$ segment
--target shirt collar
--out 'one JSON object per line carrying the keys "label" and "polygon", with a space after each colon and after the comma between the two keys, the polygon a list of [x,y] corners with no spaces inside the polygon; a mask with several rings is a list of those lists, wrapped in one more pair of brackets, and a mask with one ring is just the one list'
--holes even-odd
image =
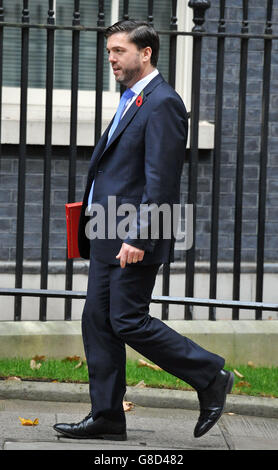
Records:
{"label": "shirt collar", "polygon": [[155,76],[159,74],[159,72],[156,68],[155,70],[137,82],[135,83],[131,89],[135,94],[135,95],[139,95],[141,92]]}

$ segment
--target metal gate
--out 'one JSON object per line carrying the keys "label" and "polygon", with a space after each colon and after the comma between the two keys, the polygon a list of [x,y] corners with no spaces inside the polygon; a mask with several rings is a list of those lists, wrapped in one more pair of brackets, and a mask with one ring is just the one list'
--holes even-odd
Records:
{"label": "metal gate", "polygon": [[[214,130],[213,173],[211,204],[210,263],[210,286],[208,299],[194,298],[194,279],[196,256],[195,238],[191,249],[187,250],[184,266],[186,276],[185,295],[179,298],[169,296],[171,265],[164,265],[162,295],[151,300],[162,305],[162,320],[168,319],[168,307],[172,304],[184,305],[184,320],[192,319],[192,306],[209,306],[209,320],[216,320],[215,309],[222,306],[233,310],[233,320],[239,320],[239,309],[255,309],[257,321],[262,319],[262,310],[278,311],[278,304],[263,303],[265,228],[267,204],[267,178],[269,127],[269,110],[273,43],[278,40],[278,35],[273,34],[272,23],[273,13],[277,13],[278,5],[274,6],[272,0],[267,0],[264,16],[257,21],[263,26],[263,31],[250,30],[249,15],[249,1],[245,0],[236,2],[241,19],[226,18],[226,13],[231,2],[223,0],[216,2],[218,18],[214,23],[214,29],[207,30],[205,18],[211,5],[209,0],[189,0],[188,5],[193,11],[193,27],[191,31],[178,30],[177,1],[169,1],[171,12],[168,30],[158,30],[161,37],[169,36],[169,58],[168,81],[174,88],[176,81],[177,40],[180,35],[193,38],[192,84],[190,117],[191,126],[188,168],[188,203],[194,206],[194,234],[198,222],[196,218],[199,153],[200,90],[203,61],[203,40],[214,37],[216,44]],[[105,51],[104,32],[107,24],[104,1],[97,1],[98,14],[94,26],[83,26],[80,11],[81,1],[76,0],[67,8],[73,8],[71,25],[56,25],[53,0],[48,2],[48,15],[43,24],[34,24],[30,16],[28,0],[23,0],[21,22],[13,23],[5,21],[5,1],[0,1],[0,91],[3,83],[3,45],[5,41],[5,31],[9,28],[21,29],[20,131],[18,153],[18,179],[15,279],[15,288],[0,288],[0,295],[15,296],[14,320],[21,320],[21,301],[23,296],[40,297],[40,321],[46,321],[47,297],[65,298],[65,320],[71,320],[71,301],[76,298],[85,299],[86,292],[73,292],[73,261],[66,259],[66,276],[65,291],[47,290],[48,280],[50,216],[51,159],[52,155],[52,113],[54,78],[54,52],[56,31],[71,31],[72,43],[70,139],[69,146],[68,202],[75,202],[76,194],[77,132],[80,36],[93,31],[97,37],[96,53],[95,143],[100,138],[102,125],[103,61]],[[40,289],[23,289],[24,245],[24,214],[26,186],[26,141],[29,62],[30,31],[34,28],[44,29],[47,49],[45,86],[46,92],[42,233]],[[257,40],[264,44],[263,63],[263,84],[260,97],[261,108],[259,180],[258,188],[256,266],[256,293],[254,302],[240,301],[241,254],[242,250],[243,179],[245,160],[245,142],[248,59],[250,40]],[[225,46],[232,38],[238,41],[240,53],[238,92],[237,138],[235,189],[233,264],[233,300],[216,300],[217,286],[219,224],[219,205],[221,174],[223,111],[223,92],[225,61]],[[155,25],[154,8],[155,0],[148,0],[146,21]],[[123,0],[121,17],[128,20],[130,3]],[[227,24],[240,24],[240,31],[227,30]],[[0,94],[0,113],[2,109],[2,94]],[[277,61],[278,51],[275,50],[275,60]]]}

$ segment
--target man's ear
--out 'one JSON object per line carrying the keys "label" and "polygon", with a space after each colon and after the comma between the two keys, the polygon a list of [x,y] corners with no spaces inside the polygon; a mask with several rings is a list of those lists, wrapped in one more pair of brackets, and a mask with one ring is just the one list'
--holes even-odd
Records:
{"label": "man's ear", "polygon": [[143,49],[143,61],[146,62],[150,60],[151,59],[152,51],[151,47],[149,46],[147,46],[147,47]]}

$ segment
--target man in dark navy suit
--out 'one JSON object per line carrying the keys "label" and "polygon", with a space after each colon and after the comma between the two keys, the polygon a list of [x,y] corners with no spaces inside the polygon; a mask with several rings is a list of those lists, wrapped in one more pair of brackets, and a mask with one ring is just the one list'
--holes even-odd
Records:
{"label": "man in dark navy suit", "polygon": [[[172,226],[169,235],[164,237],[163,224],[159,218],[153,229],[152,211],[154,207],[166,206],[170,211],[180,198],[180,181],[186,148],[188,126],[186,109],[180,97],[165,81],[156,68],[159,50],[159,37],[153,28],[146,23],[131,21],[121,21],[107,29],[107,53],[117,82],[126,86],[115,116],[96,146],[91,160],[79,225],[79,248],[81,256],[90,260],[87,297],[82,318],[82,331],[89,374],[90,393],[92,405],[91,413],[78,423],[58,423],[53,428],[66,436],[76,438],[126,439],[126,426],[123,402],[126,386],[125,370],[126,366],[125,343],[167,371],[190,384],[197,390],[200,403],[200,415],[194,431],[195,438],[205,434],[219,419],[224,409],[226,394],[230,392],[233,384],[233,374],[223,370],[225,359],[202,348],[189,339],[181,335],[156,318],[149,316],[149,305],[159,265],[173,260],[175,232]],[[129,228],[122,237],[118,228],[123,221],[123,208],[134,207]],[[96,237],[94,211],[101,208],[104,228]],[[112,204],[114,208],[113,218],[109,209]]]}

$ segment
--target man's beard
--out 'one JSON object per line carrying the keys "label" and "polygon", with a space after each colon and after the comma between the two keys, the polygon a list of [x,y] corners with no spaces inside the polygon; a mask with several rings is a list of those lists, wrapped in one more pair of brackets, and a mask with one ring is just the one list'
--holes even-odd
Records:
{"label": "man's beard", "polygon": [[134,81],[134,77],[135,78],[140,75],[140,67],[139,64],[136,68],[132,69],[122,69],[122,76],[116,78],[116,81],[121,84],[126,85],[132,81]]}

